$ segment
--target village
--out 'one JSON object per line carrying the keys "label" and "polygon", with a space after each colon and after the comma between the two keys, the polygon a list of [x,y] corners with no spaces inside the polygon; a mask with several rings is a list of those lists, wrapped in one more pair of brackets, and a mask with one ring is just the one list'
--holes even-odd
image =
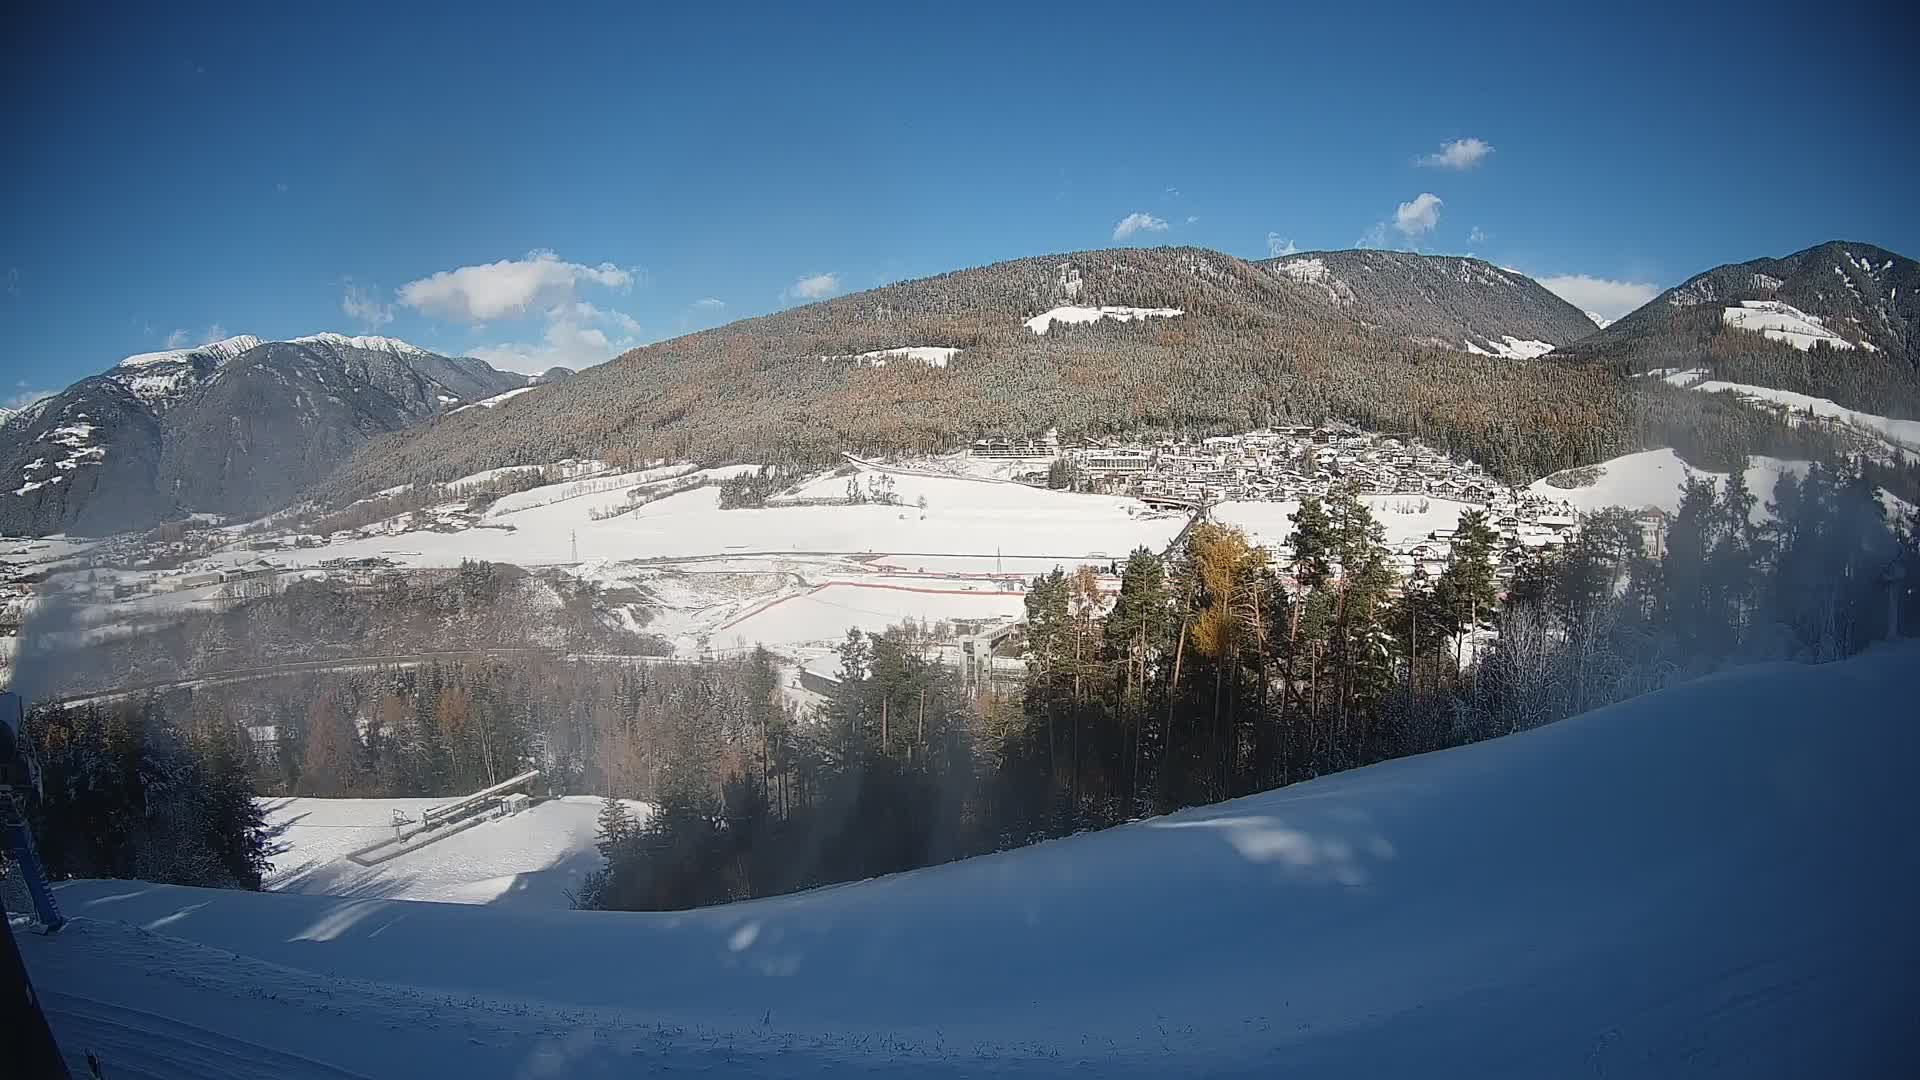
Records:
{"label": "village", "polygon": [[[1278,427],[1234,435],[1063,445],[1053,431],[1037,437],[978,440],[969,449],[970,457],[1033,462],[1018,478],[1035,485],[1065,482],[1080,490],[1135,497],[1150,505],[1183,508],[1232,524],[1274,521],[1274,511],[1247,504],[1283,504],[1289,514],[1301,500],[1347,489],[1364,499],[1384,526],[1397,570],[1408,580],[1437,574],[1445,565],[1459,512],[1481,508],[1503,543],[1499,572],[1505,580],[1530,550],[1567,543],[1579,525],[1578,513],[1568,502],[1500,484],[1473,461],[1462,460],[1401,435],[1374,433],[1343,425]],[[1642,522],[1652,540],[1664,517],[1647,509]],[[1275,540],[1274,530],[1248,529],[1255,540]]]}

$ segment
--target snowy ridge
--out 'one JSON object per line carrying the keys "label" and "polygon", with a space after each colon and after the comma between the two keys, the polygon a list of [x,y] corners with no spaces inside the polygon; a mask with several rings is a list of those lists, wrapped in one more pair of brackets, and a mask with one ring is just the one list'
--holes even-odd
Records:
{"label": "snowy ridge", "polygon": [[1920,746],[1907,704],[1920,647],[1908,641],[1833,665],[1764,665],[1706,678],[1522,734],[1352,771],[1217,805],[954,864],[780,898],[670,914],[593,913],[80,881],[56,889],[73,926],[58,936],[18,935],[27,965],[70,1054],[101,1047],[105,1075],[630,1076],[642,1059],[651,1071],[739,1076],[933,1075],[1240,1076],[1879,1076],[1920,1072],[1920,1046],[1909,1037],[1911,957],[1920,952],[1920,850],[1911,844],[1911,763]]}
{"label": "snowy ridge", "polygon": [[197,358],[209,358],[220,364],[264,343],[262,339],[249,335],[237,335],[225,339],[193,347],[138,354],[126,357],[116,367],[121,368],[137,368],[156,364],[191,360]]}
{"label": "snowy ridge", "polygon": [[1033,333],[1044,335],[1054,323],[1071,324],[1085,324],[1108,318],[1121,322],[1145,319],[1151,317],[1175,317],[1184,314],[1183,310],[1174,308],[1145,308],[1126,306],[1109,305],[1098,307],[1066,306],[1057,307],[1024,321],[1024,325]]}
{"label": "snowy ridge", "polygon": [[438,355],[402,340],[379,336],[350,336],[332,332],[324,332],[289,339],[287,344],[310,345],[315,344],[343,348],[382,352],[398,355],[431,356]]}
{"label": "snowy ridge", "polygon": [[1604,329],[1610,325],[1614,320],[1605,317],[1593,311],[1582,311],[1595,325],[1598,329]]}

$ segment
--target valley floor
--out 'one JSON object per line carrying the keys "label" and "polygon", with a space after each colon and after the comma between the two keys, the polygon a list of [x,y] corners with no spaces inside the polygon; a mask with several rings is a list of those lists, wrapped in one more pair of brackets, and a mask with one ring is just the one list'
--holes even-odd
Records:
{"label": "valley floor", "polygon": [[1877,1076],[1920,1072],[1916,820],[1909,779],[1920,741],[1910,710],[1920,645],[1905,643],[1826,667],[1763,666],[1717,676],[1505,739],[1375,766],[1266,794],[989,857],[807,893],[686,913],[632,914],[280,893],[239,893],[110,881],[71,882],[58,891],[73,924],[54,937],[22,934],[22,949],[68,1054],[97,1053],[110,1076],[610,1076],[686,1070],[726,1076],[930,1075],[1513,1076]]}

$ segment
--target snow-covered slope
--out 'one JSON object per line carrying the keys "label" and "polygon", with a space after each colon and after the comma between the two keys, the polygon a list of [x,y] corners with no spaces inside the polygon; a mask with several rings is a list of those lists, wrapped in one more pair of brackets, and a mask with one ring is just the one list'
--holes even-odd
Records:
{"label": "snow-covered slope", "polygon": [[[396,812],[416,822],[428,808],[447,804],[451,799],[278,799],[264,801],[275,850],[266,889],[322,895],[505,905],[552,910],[566,910],[584,875],[601,865],[594,843],[600,799],[574,796],[540,802],[518,815],[487,821],[376,865],[365,866],[346,858],[349,853],[392,837]],[[630,809],[643,818],[647,808],[637,802]]]}
{"label": "snow-covered slope", "polygon": [[1910,775],[1920,736],[1910,719],[1911,676],[1920,648],[1910,642],[1835,665],[1759,667],[1695,682],[1518,736],[1380,765],[1208,808],[966,862],[788,897],[686,913],[643,915],[213,891],[110,881],[67,883],[57,893],[74,923],[55,938],[21,935],[27,963],[68,1052],[98,1051],[107,1075],[620,1077],[682,1070],[729,1076],[1621,1076],[1766,1077],[1914,1075],[1920,1046],[1911,1034],[1912,958],[1920,953],[1920,851]]}

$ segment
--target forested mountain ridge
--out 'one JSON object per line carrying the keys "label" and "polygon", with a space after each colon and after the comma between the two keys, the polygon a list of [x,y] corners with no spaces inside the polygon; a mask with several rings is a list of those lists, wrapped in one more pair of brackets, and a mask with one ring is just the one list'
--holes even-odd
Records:
{"label": "forested mountain ridge", "polygon": [[39,534],[63,531],[93,534],[143,527],[180,512],[247,514],[273,509],[322,478],[370,436],[402,428],[448,408],[530,384],[526,376],[496,370],[479,360],[441,356],[392,339],[321,334],[279,343],[241,336],[194,348],[134,356],[26,409],[0,425],[0,532]]}
{"label": "forested mountain ridge", "polygon": [[1597,331],[1592,318],[1525,275],[1474,258],[1423,255],[1385,250],[1355,250],[1303,252],[1258,263],[1298,290],[1322,296],[1338,306],[1350,309],[1361,322],[1431,345],[1501,356],[1524,357],[1545,352],[1544,346],[1561,347]]}
{"label": "forested mountain ridge", "polygon": [[1692,277],[1599,332],[1562,350],[1567,357],[1608,363],[1624,372],[1700,368],[1716,379],[1767,386],[1832,399],[1848,407],[1899,418],[1920,418],[1920,263],[1868,243],[1832,241],[1790,255],[1721,266]]}
{"label": "forested mountain ridge", "polygon": [[[1467,331],[1541,334],[1557,343],[1593,329],[1581,314],[1532,284],[1474,260],[1431,259],[1439,267],[1498,273],[1499,287],[1438,272],[1418,287],[1424,309],[1443,311],[1462,338],[1445,348],[1410,339],[1411,305],[1376,312],[1357,289],[1353,302],[1254,262],[1198,248],[1128,248],[1026,258],[892,285],[741,321],[634,350],[504,410],[473,410],[372,442],[315,494],[333,502],[404,482],[446,480],[482,469],[582,456],[685,457],[705,463],[829,460],[844,450],[926,452],[955,448],[978,436],[1059,430],[1068,436],[1172,429],[1241,430],[1265,424],[1342,419],[1378,429],[1410,432],[1520,479],[1639,447],[1647,414],[1626,377],[1596,364],[1523,362],[1465,352]],[[943,364],[876,362],[860,354],[911,347],[955,350]],[[1035,319],[1067,305],[1084,321]],[[1149,311],[1095,317],[1102,305]]]}

